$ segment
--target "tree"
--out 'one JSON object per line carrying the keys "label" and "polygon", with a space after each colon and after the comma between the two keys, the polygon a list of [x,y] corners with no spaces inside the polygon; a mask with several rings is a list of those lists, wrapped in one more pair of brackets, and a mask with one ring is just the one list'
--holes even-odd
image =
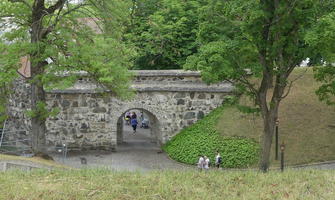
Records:
{"label": "tree", "polygon": [[72,4],[70,0],[55,0],[51,1],[39,0],[9,0],[0,2],[0,16],[3,20],[2,29],[7,29],[1,37],[1,47],[0,62],[1,66],[0,81],[5,84],[16,78],[16,71],[19,67],[19,58],[28,55],[31,63],[31,78],[28,80],[32,87],[31,100],[32,146],[34,152],[45,152],[45,137],[46,129],[45,122],[50,113],[45,104],[46,91],[57,88],[61,89],[71,86],[79,77],[80,72],[85,71],[89,77],[121,97],[129,96],[129,81],[131,74],[126,70],[130,65],[134,51],[123,44],[122,37],[124,20],[129,13],[129,5],[120,0],[109,1],[105,0],[87,0],[80,3]]}
{"label": "tree", "polygon": [[198,46],[196,42],[196,36],[198,25],[198,12],[206,2],[205,0],[191,0],[187,1],[171,0],[162,0],[164,1],[152,0],[138,1],[134,0],[132,22],[129,28],[128,40],[134,43],[139,48],[139,57],[136,59],[134,68],[139,69],[181,69],[187,57],[197,51]]}
{"label": "tree", "polygon": [[254,99],[256,109],[260,112],[263,119],[263,127],[262,150],[259,168],[264,172],[268,171],[269,165],[270,152],[275,125],[281,100],[287,96],[292,85],[288,78],[292,71],[305,59],[316,54],[307,40],[307,36],[321,18],[327,15],[334,7],[333,1],[301,0],[290,0],[286,1],[274,0],[231,0],[223,1],[211,0],[200,18],[198,34],[198,41],[201,45],[198,53],[189,57],[185,69],[200,70],[204,80],[210,83],[226,80],[234,83],[239,92],[246,94]]}
{"label": "tree", "polygon": [[312,47],[313,47],[314,51],[318,52],[319,59],[322,62],[318,62],[319,66],[315,67],[315,76],[316,80],[321,82],[322,84],[316,92],[320,100],[325,102],[330,105],[334,105],[335,103],[334,99],[335,91],[335,12],[333,7],[333,12],[330,12],[328,15],[322,16],[314,26],[313,30],[309,32],[307,36],[307,40]]}

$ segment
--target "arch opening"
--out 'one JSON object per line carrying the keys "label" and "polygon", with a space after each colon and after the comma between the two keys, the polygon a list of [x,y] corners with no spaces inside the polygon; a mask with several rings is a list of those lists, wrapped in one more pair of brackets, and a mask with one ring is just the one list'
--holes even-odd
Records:
{"label": "arch opening", "polygon": [[[141,147],[145,148],[156,147],[160,147],[162,141],[160,131],[160,123],[156,115],[149,111],[145,109],[141,108],[132,108],[122,112],[117,121],[117,148],[120,149],[120,147],[135,147],[133,148]],[[135,113],[137,118],[138,124],[136,128],[136,132],[134,132],[131,122],[126,120],[126,115],[129,113]]]}

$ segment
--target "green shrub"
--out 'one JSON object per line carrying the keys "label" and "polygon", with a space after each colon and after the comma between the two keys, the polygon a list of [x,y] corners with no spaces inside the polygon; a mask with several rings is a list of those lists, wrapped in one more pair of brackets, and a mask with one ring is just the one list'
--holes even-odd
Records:
{"label": "green shrub", "polygon": [[183,130],[169,141],[163,148],[171,158],[177,161],[189,164],[194,164],[198,161],[199,155],[205,155],[210,158],[211,162],[214,163],[216,151],[219,150],[222,157],[223,167],[229,168],[242,167],[246,167],[258,161],[259,148],[259,144],[252,140],[247,138],[237,137],[225,137],[220,135],[215,129],[215,125],[225,106],[221,106],[213,111],[203,119],[188,127]]}

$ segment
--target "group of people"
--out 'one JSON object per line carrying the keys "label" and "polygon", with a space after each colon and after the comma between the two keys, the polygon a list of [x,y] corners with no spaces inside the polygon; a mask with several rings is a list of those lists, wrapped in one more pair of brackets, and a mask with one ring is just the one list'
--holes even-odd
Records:
{"label": "group of people", "polygon": [[137,125],[138,125],[137,116],[135,112],[127,112],[125,115],[126,124],[129,125],[131,125],[133,129],[133,133],[135,134],[136,133]]}
{"label": "group of people", "polygon": [[[201,170],[208,170],[210,167],[210,160],[207,156],[201,155],[200,156],[197,164],[200,171]],[[217,150],[217,153],[215,159],[215,165],[217,168],[221,168],[220,167],[222,163],[222,158],[219,152]]]}
{"label": "group of people", "polygon": [[[138,125],[137,114],[134,112],[126,112],[125,117],[126,125],[131,125],[133,129],[133,133],[136,133],[136,130]],[[143,112],[141,112],[140,118],[141,122],[141,126],[139,127],[144,128],[149,128],[149,120],[144,117]]]}

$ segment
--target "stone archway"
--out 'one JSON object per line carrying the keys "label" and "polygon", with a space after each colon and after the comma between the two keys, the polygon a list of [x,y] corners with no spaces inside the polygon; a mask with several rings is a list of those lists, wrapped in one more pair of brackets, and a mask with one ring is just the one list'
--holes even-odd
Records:
{"label": "stone archway", "polygon": [[[118,146],[124,142],[124,119],[125,113],[130,111],[135,110],[139,111],[143,113],[145,117],[147,117],[149,121],[149,125],[150,137],[151,142],[156,142],[158,146],[161,146],[162,142],[162,138],[160,130],[161,123],[160,122],[154,113],[151,112],[146,109],[142,108],[132,107],[134,108],[129,108],[126,110],[122,112],[117,121],[116,130],[116,141]],[[137,113],[138,117],[139,125],[141,124],[140,113]]]}
{"label": "stone archway", "polygon": [[[77,81],[73,87],[62,90],[53,90],[48,92],[46,100],[49,108],[59,108],[59,112],[57,116],[48,118],[46,124],[47,128],[46,139],[46,143],[51,152],[59,142],[61,144],[66,143],[69,148],[82,150],[89,149],[100,149],[113,150],[122,142],[120,133],[122,121],[120,118],[127,110],[136,109],[146,111],[151,117],[151,123],[158,122],[153,127],[152,134],[160,145],[167,142],[182,129],[196,122],[224,102],[225,96],[231,94],[234,88],[230,83],[224,82],[212,85],[208,85],[201,80],[201,76],[199,72],[193,72],[177,70],[165,70],[145,71],[133,71],[136,73],[131,86],[136,92],[134,98],[126,101],[118,99],[113,93],[108,93],[108,95],[100,94],[100,91],[105,89],[88,78],[84,77]],[[25,113],[25,110],[29,110],[29,96],[30,86],[22,79],[18,79],[14,84],[14,92],[10,97],[8,108],[8,112],[11,120],[8,121],[8,128],[17,134],[10,135],[14,140],[31,139],[31,124],[30,120]]]}

